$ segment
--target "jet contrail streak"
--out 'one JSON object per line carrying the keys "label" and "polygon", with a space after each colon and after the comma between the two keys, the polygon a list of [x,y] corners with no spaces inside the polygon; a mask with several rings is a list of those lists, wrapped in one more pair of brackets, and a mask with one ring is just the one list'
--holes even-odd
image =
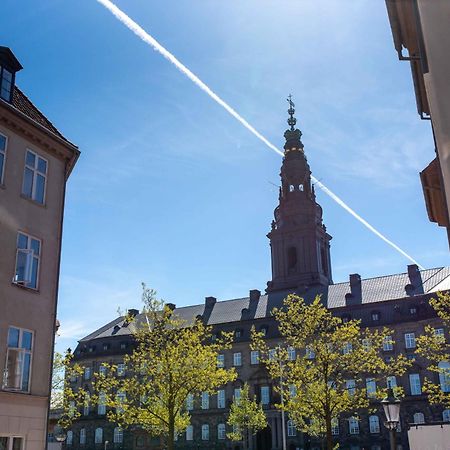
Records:
{"label": "jet contrail streak", "polygon": [[[139,25],[109,0],[95,0],[106,8],[121,22],[142,40],[151,46],[154,50],[158,52],[191,80],[195,84],[227,111],[246,128],[272,150],[283,157],[284,153],[280,150],[259,132],[237,112],[213,91],[199,78]],[[408,259],[423,269],[423,267],[408,254],[372,226],[341,199],[322,183],[312,176],[314,183],[339,205],[359,221],[363,225],[389,245]]]}

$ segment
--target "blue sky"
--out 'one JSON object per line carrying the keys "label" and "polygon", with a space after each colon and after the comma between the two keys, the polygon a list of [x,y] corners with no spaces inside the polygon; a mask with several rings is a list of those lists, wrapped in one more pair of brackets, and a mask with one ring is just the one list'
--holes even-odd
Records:
{"label": "blue sky", "polygon": [[[117,308],[140,307],[140,282],[157,289],[161,297],[178,305],[200,303],[208,295],[223,299],[246,296],[250,288],[263,290],[270,277],[270,257],[267,236],[277,201],[280,159],[158,54],[150,49],[94,0],[2,0],[1,44],[10,46],[24,67],[16,82],[65,135],[79,146],[82,154],[68,184],[58,316],[62,324],[58,345],[61,350],[116,316]],[[350,204],[354,209],[427,268],[449,264],[445,231],[428,221],[418,174],[433,158],[434,151],[429,122],[421,121],[417,115],[409,65],[396,59],[384,2],[372,0],[246,0],[223,2],[215,0],[118,0],[116,4],[148,31],[277,146],[282,147],[287,115],[286,95],[292,93],[296,102],[298,123],[313,174]],[[334,282],[345,281],[352,272],[368,277],[405,271],[408,261],[376,237],[321,192],[317,192],[328,230],[332,237],[332,258]]]}

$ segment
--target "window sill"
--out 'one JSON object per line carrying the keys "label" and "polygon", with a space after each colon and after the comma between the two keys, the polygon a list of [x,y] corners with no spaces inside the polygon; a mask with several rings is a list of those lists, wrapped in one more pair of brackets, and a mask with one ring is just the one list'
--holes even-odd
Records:
{"label": "window sill", "polygon": [[16,287],[35,294],[40,294],[40,292],[38,288],[32,288],[16,282],[12,281],[11,284]]}
{"label": "window sill", "polygon": [[23,199],[41,208],[47,209],[46,203],[40,203],[37,201],[33,199],[28,197],[25,195],[21,193],[20,196]]}
{"label": "window sill", "polygon": [[2,387],[1,390],[1,391],[13,394],[30,395],[30,391],[25,391],[17,389],[11,388]]}

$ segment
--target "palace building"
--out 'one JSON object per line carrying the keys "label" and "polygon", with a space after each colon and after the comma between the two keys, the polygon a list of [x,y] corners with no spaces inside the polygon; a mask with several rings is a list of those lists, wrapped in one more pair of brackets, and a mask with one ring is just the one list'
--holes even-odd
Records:
{"label": "palace building", "polygon": [[[280,343],[280,335],[271,314],[273,307],[280,307],[288,293],[295,293],[311,302],[319,294],[329,309],[344,320],[360,319],[364,327],[388,326],[393,329],[395,344],[383,348],[387,359],[400,352],[413,359],[416,337],[422,333],[426,324],[434,325],[445,334],[428,301],[439,290],[450,289],[450,266],[420,271],[416,265],[410,265],[404,273],[364,279],[358,274],[350,274],[349,281],[333,284],[330,254],[330,237],[323,222],[321,206],[317,203],[308,163],[294,113],[294,105],[290,101],[288,129],[285,133],[284,157],[281,168],[281,184],[279,199],[268,236],[271,250],[272,276],[264,293],[252,288],[243,298],[220,301],[213,297],[206,297],[202,304],[184,307],[172,306],[179,317],[189,319],[200,316],[204,322],[212,326],[213,332],[232,331],[235,337],[233,348],[225,352],[221,358],[225,367],[235,366],[238,376],[237,380],[219,389],[216,396],[205,394],[189,403],[192,417],[191,426],[177,439],[179,449],[241,449],[242,445],[227,439],[227,414],[233,398],[244,382],[248,382],[252,391],[263,406],[268,419],[268,427],[252,438],[251,450],[278,450],[282,448],[282,426],[286,429],[288,449],[321,449],[321,443],[297,430],[288,417],[282,424],[280,410],[274,406],[279,400],[266,371],[259,363],[257,355],[249,349],[251,326],[263,332],[270,347]],[[103,449],[107,440],[109,447],[141,450],[160,448],[158,441],[138,431],[121,430],[105,420],[106,409],[102,405],[84,409],[83,414],[68,433],[65,445],[67,449]],[[71,380],[73,387],[89,385],[89,380],[103,362],[123,364],[123,355],[132,350],[133,343],[131,327],[124,317],[117,318],[80,340],[74,352],[74,359],[85,368],[83,378]],[[450,410],[430,406],[422,392],[421,386],[424,378],[424,365],[417,359],[409,372],[400,378],[390,380],[391,385],[403,386],[407,397],[402,401],[402,422],[398,434],[399,449],[409,449],[406,432],[408,423],[450,420]],[[333,434],[343,450],[379,450],[387,448],[389,440],[381,405],[374,401],[373,406],[375,411],[357,421],[349,417],[341,417],[334,425]],[[126,376],[126,367],[120,366],[122,376]],[[294,358],[301,349],[291,349]],[[140,311],[130,309],[129,314],[137,315]]]}

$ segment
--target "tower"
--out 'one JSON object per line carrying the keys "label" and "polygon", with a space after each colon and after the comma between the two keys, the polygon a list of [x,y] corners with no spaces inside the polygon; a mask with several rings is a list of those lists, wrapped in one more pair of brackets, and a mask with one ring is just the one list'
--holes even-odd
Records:
{"label": "tower", "polygon": [[281,185],[279,195],[279,203],[274,212],[274,219],[271,230],[267,235],[270,240],[272,269],[272,280],[268,282],[267,292],[300,288],[304,286],[332,284],[332,280],[330,260],[330,242],[331,238],[322,222],[322,209],[315,199],[314,187],[311,182],[311,172],[304,151],[304,147],[301,138],[302,134],[299,129],[295,128],[296,122],[294,104],[289,96],[288,122],[289,128],[284,134],[286,141],[284,148],[284,156],[281,168]]}

